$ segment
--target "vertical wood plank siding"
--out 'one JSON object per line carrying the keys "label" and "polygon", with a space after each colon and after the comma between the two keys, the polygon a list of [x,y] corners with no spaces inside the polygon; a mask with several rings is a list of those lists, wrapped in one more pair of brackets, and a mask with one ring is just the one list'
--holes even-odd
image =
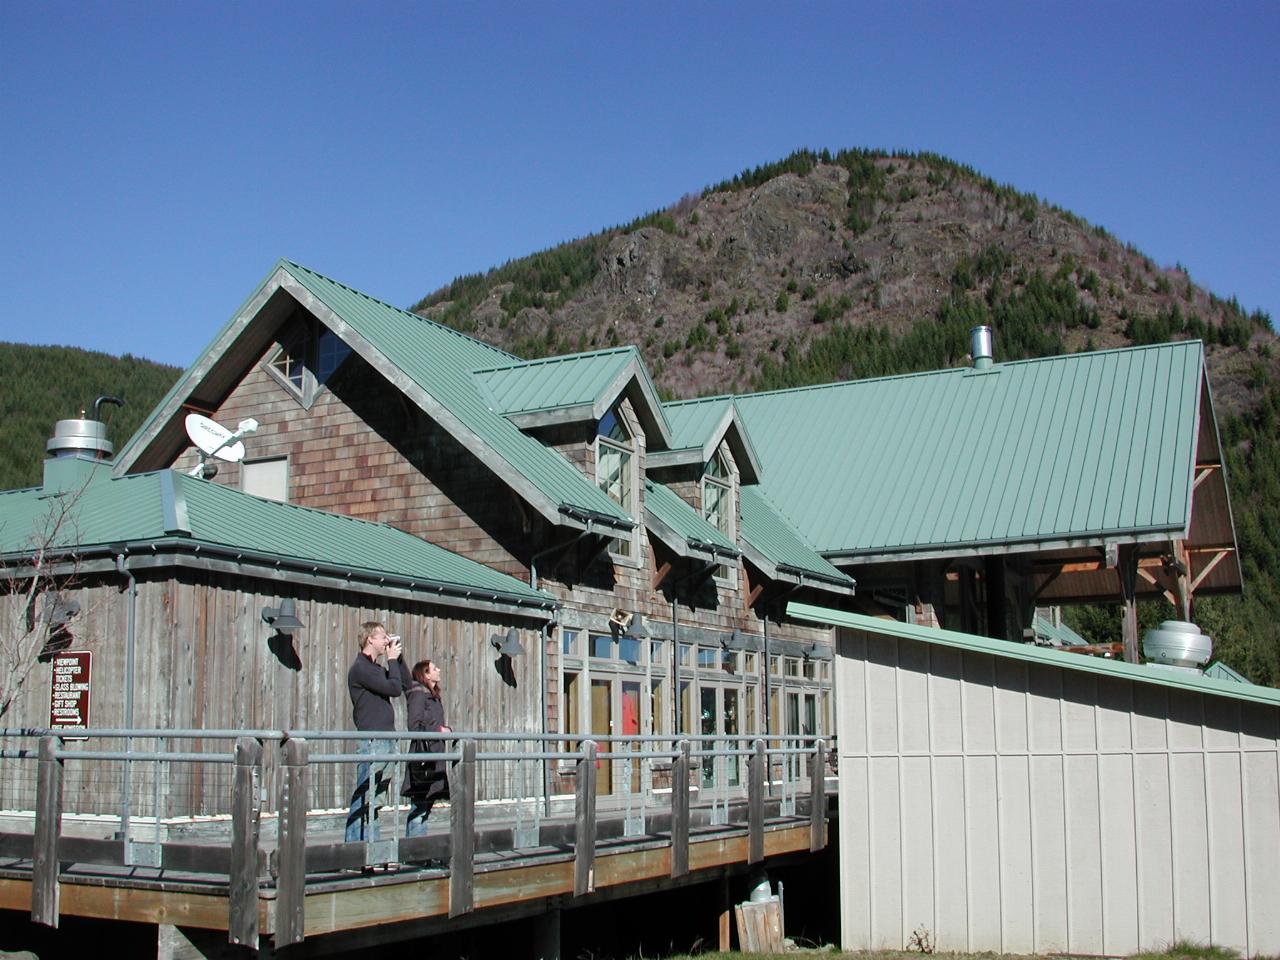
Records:
{"label": "vertical wood plank siding", "polygon": [[1280,720],[1280,708],[1002,658],[843,629],[838,641],[842,936],[844,949],[904,949],[913,934],[927,931],[937,950],[1124,955],[1185,939],[1230,947],[1248,955],[1280,953]]}
{"label": "vertical wood plank siding", "polygon": [[[282,582],[277,594],[272,583],[184,570],[177,581],[138,581],[133,726],[158,729],[352,729],[346,674],[355,656],[359,624],[378,619],[404,638],[406,663],[429,658],[441,664],[447,721],[457,729],[516,733],[541,731],[539,658],[534,654],[511,659],[511,686],[499,671],[489,637],[515,624],[528,651],[536,651],[536,629],[531,621],[499,621],[484,613],[473,619],[466,610],[405,602],[363,606],[374,598],[313,590]],[[107,581],[70,592],[87,609],[105,611],[98,634],[78,636],[73,648],[93,651],[91,726],[125,727],[127,595]],[[134,763],[132,775],[133,816],[153,816],[157,785],[162,817],[227,813],[232,769],[220,765]],[[122,764],[67,761],[65,812],[120,813]],[[51,667],[37,663],[4,722],[8,728],[48,724]],[[319,765],[312,772],[311,808],[338,808],[346,805],[354,774],[348,765]],[[0,801],[4,809],[30,810],[34,801],[35,765],[24,760],[3,760]],[[282,595],[295,598],[304,629],[294,635],[291,651],[260,618],[262,606],[277,606]],[[511,772],[495,773],[477,784],[480,799],[506,795],[519,785]],[[263,778],[272,806],[276,795],[278,758],[274,743],[266,746]],[[218,742],[167,741],[159,749],[231,752],[233,741]],[[353,745],[316,743],[312,752],[343,752]],[[123,749],[123,741],[98,742],[93,749]],[[403,699],[396,701],[398,728],[405,727]],[[155,749],[157,744],[138,741],[136,749]],[[538,783],[536,775],[522,770],[519,776]]]}

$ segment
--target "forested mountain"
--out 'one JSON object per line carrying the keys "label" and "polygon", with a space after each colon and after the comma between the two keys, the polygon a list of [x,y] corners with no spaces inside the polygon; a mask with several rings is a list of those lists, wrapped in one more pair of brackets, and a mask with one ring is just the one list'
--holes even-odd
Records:
{"label": "forested mountain", "polygon": [[[479,274],[459,278],[416,304],[414,309],[527,358],[629,343],[640,346],[664,397],[777,388],[949,366],[965,362],[971,326],[992,324],[998,360],[1197,337],[1205,341],[1245,576],[1245,597],[1201,600],[1195,617],[1216,639],[1218,656],[1259,683],[1280,684],[1280,347],[1269,318],[1198,287],[1181,266],[1160,266],[1106,230],[937,155],[800,151],[780,162],[749,170],[653,214]],[[119,447],[178,376],[175,368],[76,350],[0,344],[0,488],[34,484],[54,420],[76,416],[101,393],[124,396],[125,409],[106,408],[111,438]],[[1119,627],[1115,610],[1089,608],[1069,612],[1069,620],[1090,637],[1114,639]],[[1172,615],[1168,605],[1149,603],[1142,612],[1148,622]]]}
{"label": "forested mountain", "polygon": [[[1268,317],[1202,289],[1180,265],[1160,266],[1102,228],[937,155],[799,151],[780,162],[755,168],[632,222],[456,281],[416,303],[414,309],[528,358],[628,343],[640,346],[664,397],[778,388],[944,367],[965,362],[971,326],[992,325],[998,361],[1196,337],[1205,340],[1246,581],[1244,598],[1206,599],[1197,605],[1197,619],[1216,637],[1221,658],[1261,683],[1280,683],[1280,361],[1280,348]],[[1115,610],[1077,609],[1068,618],[1089,637],[1113,639],[1119,630]],[[1152,602],[1142,612],[1148,622],[1171,615],[1172,609]]]}
{"label": "forested mountain", "polygon": [[173,384],[181,371],[174,367],[158,364],[126,354],[120,357],[73,348],[36,346],[0,342],[0,490],[39,485],[46,441],[52,436],[56,420],[80,417],[82,409],[92,416],[92,404],[99,395],[113,395],[125,401],[123,408],[104,404],[101,414],[108,427],[108,438],[118,450]]}

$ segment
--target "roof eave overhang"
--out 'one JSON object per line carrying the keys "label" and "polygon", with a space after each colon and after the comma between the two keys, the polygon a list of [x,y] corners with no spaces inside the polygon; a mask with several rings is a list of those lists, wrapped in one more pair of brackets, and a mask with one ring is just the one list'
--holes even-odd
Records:
{"label": "roof eave overhang", "polygon": [[822,556],[834,565],[855,565],[873,563],[926,560],[1043,552],[1059,550],[1105,547],[1109,544],[1140,543],[1166,541],[1173,537],[1186,537],[1186,527],[1154,527],[1136,530],[1085,534],[1075,537],[1064,537],[1044,539],[1030,538],[1002,541],[977,542],[953,545],[936,544],[907,546],[902,548],[859,551],[834,549],[819,551]]}
{"label": "roof eave overhang", "polygon": [[652,510],[645,508],[645,527],[678,556],[684,559],[696,559],[708,561],[735,560],[741,555],[738,550],[682,535],[658,516]]}
{"label": "roof eave overhang", "polygon": [[790,565],[776,563],[751,543],[744,539],[744,557],[765,575],[770,580],[795,586],[803,586],[848,596],[855,596],[856,582],[851,576],[845,581],[828,577]]}
{"label": "roof eave overhang", "polygon": [[[102,574],[117,570],[116,557],[125,556],[131,569],[153,569],[174,566],[195,569],[218,569],[243,575],[279,579],[282,574],[288,574],[290,582],[301,582],[364,593],[384,594],[393,590],[414,600],[461,607],[483,605],[484,609],[552,620],[561,604],[548,594],[536,599],[482,586],[408,576],[400,573],[357,568],[279,556],[183,537],[167,537],[96,545],[65,551],[48,562],[46,569],[51,576]],[[24,553],[0,556],[8,577],[29,577],[33,572]]]}

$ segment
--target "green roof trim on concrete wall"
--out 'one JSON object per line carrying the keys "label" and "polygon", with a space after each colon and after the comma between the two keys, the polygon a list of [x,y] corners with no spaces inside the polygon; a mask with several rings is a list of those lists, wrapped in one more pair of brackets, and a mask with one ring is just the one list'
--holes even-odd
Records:
{"label": "green roof trim on concrete wall", "polygon": [[[515,579],[393,527],[308,508],[258,498],[222,485],[167,470],[112,478],[104,468],[93,481],[67,494],[70,517],[54,545],[82,554],[121,546],[166,545],[192,552],[210,548],[279,563],[296,572],[322,568],[369,584],[393,579],[398,584],[410,583],[425,591],[472,592],[513,604],[549,610],[555,606],[555,599]],[[46,528],[52,500],[43,489],[0,492],[0,557],[17,562],[31,554],[32,537]]]}
{"label": "green roof trim on concrete wall", "polygon": [[1165,670],[1027,644],[908,624],[807,604],[793,602],[788,605],[788,616],[801,620],[891,637],[914,640],[992,656],[1023,661],[1205,694],[1280,706],[1280,689],[1213,678],[1188,672]]}
{"label": "green roof trim on concrete wall", "polygon": [[996,364],[988,370],[962,368],[739,397],[735,400],[763,464],[762,486],[803,537],[829,559],[903,555],[995,545],[1095,542],[1114,535],[1157,536],[1184,531],[1189,523],[1204,357],[1200,341],[1175,343]]}
{"label": "green roof trim on concrete wall", "polygon": [[855,587],[855,581],[830,563],[810,547],[770,502],[766,494],[758,486],[741,487],[740,497],[741,537],[759,556],[754,556],[749,551],[748,558],[762,566],[766,574],[776,578],[781,576],[806,577],[816,579],[827,585],[852,593]]}

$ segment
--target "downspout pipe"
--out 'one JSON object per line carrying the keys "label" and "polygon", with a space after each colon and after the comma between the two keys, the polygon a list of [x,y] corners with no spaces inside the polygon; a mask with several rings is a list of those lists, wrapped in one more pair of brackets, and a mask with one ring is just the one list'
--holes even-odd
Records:
{"label": "downspout pipe", "polygon": [[541,551],[536,552],[530,559],[530,587],[534,590],[538,589],[538,581],[537,564],[539,559],[557,551],[567,551],[585,538],[594,534],[594,520],[587,519],[585,528],[577,537],[565,544],[556,544]]}
{"label": "downspout pipe", "polygon": [[679,587],[697,577],[702,577],[721,564],[718,560],[704,564],[683,577],[672,581],[672,643],[671,654],[672,670],[673,738],[678,739],[680,732],[681,713],[680,708],[680,692],[678,624],[678,611]]}
{"label": "downspout pipe", "polygon": [[[550,623],[544,623],[540,631],[539,655],[540,673],[542,686],[540,711],[542,734],[549,733],[547,686],[548,675],[547,644],[549,639]],[[530,559],[530,588],[538,590],[538,579],[537,564],[541,558],[559,550],[567,550],[594,533],[594,520],[589,517],[586,521],[586,528],[575,538],[566,545],[554,545],[532,555]],[[542,760],[543,772],[544,809],[547,816],[551,814],[550,769],[548,760]]]}
{"label": "downspout pipe", "polygon": [[[127,611],[124,725],[128,729],[134,728],[134,694],[137,581],[127,566],[125,553],[121,552],[115,556],[117,572],[126,579]],[[126,759],[124,766],[122,788],[121,838],[125,843],[126,856],[129,851],[130,799],[131,783],[131,763]],[[125,745],[126,754],[131,751],[131,738],[126,738]]]}

